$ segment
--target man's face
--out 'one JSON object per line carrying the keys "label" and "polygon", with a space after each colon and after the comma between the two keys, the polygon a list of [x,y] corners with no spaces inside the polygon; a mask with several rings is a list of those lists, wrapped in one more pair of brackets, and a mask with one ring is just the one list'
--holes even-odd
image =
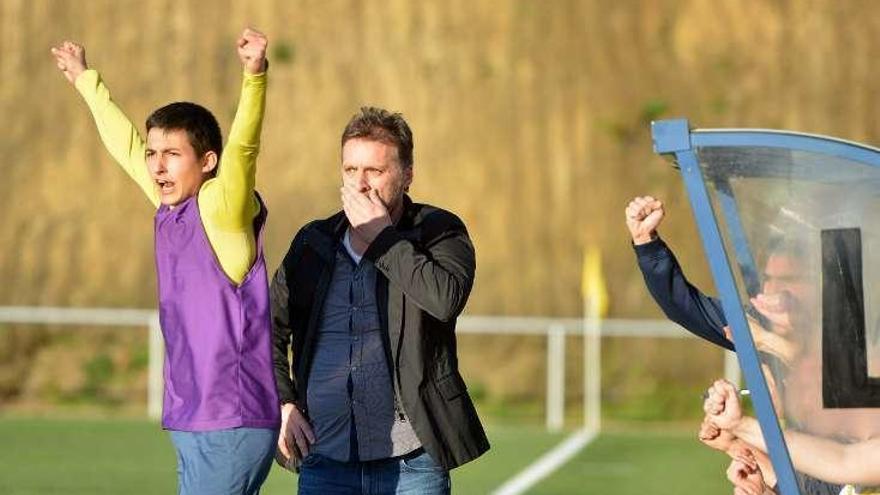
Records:
{"label": "man's face", "polygon": [[804,272],[803,262],[794,257],[781,254],[774,254],[769,257],[765,266],[763,281],[763,293],[770,295],[786,293],[792,297],[801,304],[809,304],[812,291],[812,285]]}
{"label": "man's face", "polygon": [[208,178],[208,174],[216,165],[216,155],[212,152],[208,152],[202,157],[197,157],[194,149],[190,143],[187,133],[183,130],[170,130],[154,127],[149,130],[147,138],[147,146],[146,161],[149,172],[158,190],[161,203],[170,206],[176,205],[197,194],[203,182]]}
{"label": "man's face", "polygon": [[412,167],[403,167],[399,161],[397,147],[382,142],[358,138],[354,138],[346,141],[342,149],[342,174],[343,184],[354,186],[359,192],[364,193],[375,190],[393,218],[401,210],[404,194],[411,183],[413,178]]}

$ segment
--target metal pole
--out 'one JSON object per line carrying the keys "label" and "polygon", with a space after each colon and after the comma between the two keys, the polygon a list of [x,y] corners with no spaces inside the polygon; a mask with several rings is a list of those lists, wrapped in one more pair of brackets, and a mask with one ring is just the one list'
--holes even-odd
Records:
{"label": "metal pole", "polygon": [[724,373],[725,379],[737,385],[738,388],[741,388],[741,372],[735,352],[724,350]]}
{"label": "metal pole", "polygon": [[548,328],[547,339],[547,386],[546,409],[546,426],[548,431],[555,432],[560,431],[564,425],[565,376],[565,328],[560,325],[553,325]]}
{"label": "metal pole", "polygon": [[157,420],[161,418],[162,411],[163,383],[164,345],[158,313],[154,313],[153,317],[151,317],[148,329],[148,351],[149,355],[148,378],[148,398],[147,413],[149,418]]}
{"label": "metal pole", "polygon": [[769,390],[761,371],[760,362],[740,299],[735,278],[728,259],[717,218],[714,213],[713,206],[696,151],[702,144],[693,142],[696,135],[690,132],[688,122],[683,119],[652,122],[652,131],[656,152],[665,155],[674,154],[681,173],[717,289],[720,295],[726,319],[732,330],[739,361],[752,393],[751,397],[772,462],[777,475],[778,489],[784,495],[799,494],[798,485],[784,438],[772,404]]}
{"label": "metal pole", "polygon": [[598,302],[595,297],[585,301],[584,337],[583,339],[584,351],[584,426],[587,431],[598,432],[601,426],[601,332]]}

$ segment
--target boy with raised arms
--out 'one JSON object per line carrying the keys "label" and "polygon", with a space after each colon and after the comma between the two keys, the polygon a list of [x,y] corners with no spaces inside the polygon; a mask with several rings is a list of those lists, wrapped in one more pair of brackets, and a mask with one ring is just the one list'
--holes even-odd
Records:
{"label": "boy with raised arms", "polygon": [[280,422],[278,400],[271,359],[268,283],[261,242],[267,211],[255,189],[255,171],[265,103],[267,38],[256,30],[246,29],[238,40],[236,49],[244,70],[240,100],[225,148],[217,121],[206,108],[190,102],[171,103],[154,111],[146,120],[146,141],[112,99],[98,72],[87,67],[84,47],[69,41],[51,49],[59,69],[85,100],[107,151],[142,190],[156,210],[154,226],[160,317],[166,347],[162,427],[169,431],[177,454],[179,494],[257,494],[271,467]]}

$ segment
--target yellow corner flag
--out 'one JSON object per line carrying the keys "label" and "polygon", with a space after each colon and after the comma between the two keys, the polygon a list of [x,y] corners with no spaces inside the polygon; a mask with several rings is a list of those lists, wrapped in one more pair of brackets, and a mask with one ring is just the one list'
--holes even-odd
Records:
{"label": "yellow corner flag", "polygon": [[582,297],[590,312],[593,317],[604,317],[607,313],[609,304],[609,300],[602,268],[602,263],[600,250],[595,246],[589,246],[584,252],[581,288]]}

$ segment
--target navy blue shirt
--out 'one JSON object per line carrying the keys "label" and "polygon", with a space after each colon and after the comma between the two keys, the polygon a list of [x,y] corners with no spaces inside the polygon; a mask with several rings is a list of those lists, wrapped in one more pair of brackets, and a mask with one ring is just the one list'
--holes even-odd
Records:
{"label": "navy blue shirt", "polygon": [[410,423],[401,412],[396,411],[394,390],[383,342],[382,329],[376,298],[377,271],[369,260],[363,259],[357,265],[341,245],[336,254],[336,262],[327,295],[323,305],[307,392],[307,404],[316,440],[312,451],[341,462],[377,460],[407,454],[421,445]]}
{"label": "navy blue shirt", "polygon": [[686,279],[675,256],[664,242],[658,238],[648,243],[634,246],[639,266],[651,295],[668,318],[694,334],[729,350],[734,350],[733,344],[725,337],[723,329],[727,324],[720,301],[704,294]]}

